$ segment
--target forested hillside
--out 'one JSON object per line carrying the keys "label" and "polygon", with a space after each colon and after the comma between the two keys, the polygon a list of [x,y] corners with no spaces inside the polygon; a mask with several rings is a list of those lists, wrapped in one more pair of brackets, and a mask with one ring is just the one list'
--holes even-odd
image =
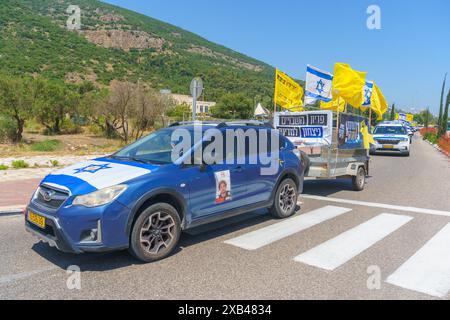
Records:
{"label": "forested hillside", "polygon": [[[266,64],[204,39],[192,33],[146,16],[94,0],[10,0],[0,2],[0,73],[16,76],[31,75],[41,75],[46,78],[63,80],[67,83],[80,83],[87,80],[100,85],[108,85],[111,80],[125,80],[135,82],[140,79],[148,83],[156,89],[169,88],[174,92],[187,94],[190,80],[195,76],[202,76],[206,85],[206,99],[211,100],[218,99],[226,92],[241,93],[252,99],[257,96],[268,99],[273,93],[273,68]],[[78,31],[67,31],[66,24],[69,14],[65,12],[70,4],[77,4],[81,9],[82,28]]]}

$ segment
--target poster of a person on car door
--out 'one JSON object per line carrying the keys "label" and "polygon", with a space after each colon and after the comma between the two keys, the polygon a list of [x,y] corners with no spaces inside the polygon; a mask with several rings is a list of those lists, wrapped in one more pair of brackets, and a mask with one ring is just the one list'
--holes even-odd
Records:
{"label": "poster of a person on car door", "polygon": [[223,203],[232,199],[231,196],[231,186],[230,171],[229,170],[225,171],[215,172],[216,184],[216,198],[215,203],[218,204]]}

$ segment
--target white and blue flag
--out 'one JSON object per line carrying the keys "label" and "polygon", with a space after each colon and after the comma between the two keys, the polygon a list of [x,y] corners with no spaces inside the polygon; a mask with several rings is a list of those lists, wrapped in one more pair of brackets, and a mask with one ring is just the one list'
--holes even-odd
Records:
{"label": "white and blue flag", "polygon": [[364,107],[368,107],[371,106],[371,98],[373,90],[373,82],[367,81],[364,87],[364,94],[365,100],[362,106]]}
{"label": "white and blue flag", "polygon": [[141,176],[152,173],[152,169],[158,168],[156,166],[116,161],[104,158],[100,158],[93,160],[76,164],[56,171],[45,177],[43,181],[44,184],[52,186],[68,191],[72,194],[85,194],[123,183]]}
{"label": "white and blue flag", "polygon": [[329,103],[332,99],[332,85],[333,75],[330,73],[321,70],[312,66],[308,65],[307,68],[306,82],[305,99],[305,105],[309,105],[314,104],[317,100],[321,100]]}

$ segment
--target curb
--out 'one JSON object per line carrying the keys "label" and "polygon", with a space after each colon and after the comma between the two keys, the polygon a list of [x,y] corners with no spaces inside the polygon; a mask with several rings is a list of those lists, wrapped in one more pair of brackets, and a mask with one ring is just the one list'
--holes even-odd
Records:
{"label": "curb", "polygon": [[450,158],[450,153],[445,151],[446,150],[442,150],[439,146],[440,145],[434,144],[433,144],[427,140],[422,140],[424,141],[437,150],[444,155]]}
{"label": "curb", "polygon": [[22,214],[24,209],[25,209],[25,206],[10,206],[8,207],[0,207],[0,217],[3,216],[21,215]]}

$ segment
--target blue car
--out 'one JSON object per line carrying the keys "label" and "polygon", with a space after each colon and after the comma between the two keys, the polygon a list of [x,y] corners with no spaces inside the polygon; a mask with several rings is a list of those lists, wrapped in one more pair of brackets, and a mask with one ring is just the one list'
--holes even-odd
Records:
{"label": "blue car", "polygon": [[[74,165],[55,172],[45,177],[33,196],[26,210],[26,230],[60,251],[73,253],[100,252],[128,249],[133,256],[144,262],[152,262],[166,257],[176,248],[182,231],[188,229],[261,208],[268,208],[276,218],[287,218],[295,213],[298,195],[303,189],[303,167],[301,159],[293,144],[275,130],[261,123],[235,123],[179,123],[151,134],[126,147],[113,155]],[[207,158],[203,152],[221,139],[223,147],[216,148]],[[184,140],[191,138],[185,149],[177,150],[182,141],[180,132],[184,133]],[[272,157],[270,164],[262,158],[263,152],[265,157]],[[239,133],[229,137],[229,132]],[[214,129],[214,140],[210,133]],[[276,167],[269,170],[275,162]]]}

